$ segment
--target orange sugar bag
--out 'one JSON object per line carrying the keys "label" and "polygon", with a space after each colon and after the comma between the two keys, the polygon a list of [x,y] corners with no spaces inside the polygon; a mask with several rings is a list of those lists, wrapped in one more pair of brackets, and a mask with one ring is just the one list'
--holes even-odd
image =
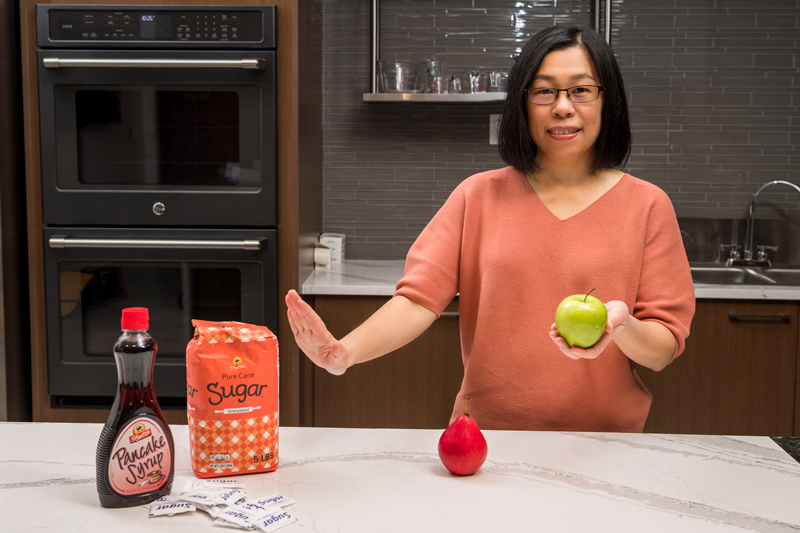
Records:
{"label": "orange sugar bag", "polygon": [[267,328],[238,322],[216,322],[192,320],[196,332],[187,346],[187,404],[191,462],[194,473],[199,478],[206,478],[273,471],[278,467],[278,442],[279,420],[278,387],[279,369],[277,337]]}

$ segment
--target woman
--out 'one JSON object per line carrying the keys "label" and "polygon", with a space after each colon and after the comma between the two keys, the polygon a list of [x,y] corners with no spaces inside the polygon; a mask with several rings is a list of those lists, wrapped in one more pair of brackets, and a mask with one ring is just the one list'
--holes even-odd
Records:
{"label": "woman", "polygon": [[[672,205],[662,190],[616,169],[628,160],[631,138],[625,94],[619,68],[608,45],[595,32],[574,27],[553,27],[536,34],[523,49],[512,70],[499,131],[499,152],[509,167],[473,175],[457,187],[411,248],[394,297],[363,324],[340,341],[332,337],[316,314],[292,290],[286,297],[289,320],[299,346],[314,363],[335,374],[406,345],[429,327],[455,295],[459,294],[461,339],[465,374],[452,417],[458,416],[464,396],[470,396],[470,412],[483,429],[641,432],[652,398],[634,371],[637,364],[659,371],[682,352],[694,310],[694,294],[690,272]],[[564,297],[593,290],[609,310],[604,336],[590,349],[570,348],[551,324],[557,306]]]}

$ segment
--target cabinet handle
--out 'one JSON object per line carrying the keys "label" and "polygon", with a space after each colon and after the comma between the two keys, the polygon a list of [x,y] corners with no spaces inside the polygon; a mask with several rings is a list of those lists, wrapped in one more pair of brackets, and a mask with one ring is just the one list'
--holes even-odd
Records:
{"label": "cabinet handle", "polygon": [[441,319],[442,318],[458,318],[460,314],[459,311],[455,311],[447,312],[445,311],[440,314]]}
{"label": "cabinet handle", "polygon": [[783,314],[779,315],[744,315],[729,313],[729,319],[733,322],[771,322],[790,323],[791,319],[790,315]]}

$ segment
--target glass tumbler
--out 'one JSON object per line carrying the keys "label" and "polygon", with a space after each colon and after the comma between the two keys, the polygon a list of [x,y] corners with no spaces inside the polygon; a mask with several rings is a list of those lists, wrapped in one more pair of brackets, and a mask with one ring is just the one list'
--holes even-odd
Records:
{"label": "glass tumbler", "polygon": [[380,92],[392,93],[409,92],[414,91],[414,84],[415,78],[412,74],[409,62],[408,60],[398,60],[390,62],[380,61],[378,63]]}
{"label": "glass tumbler", "polygon": [[427,61],[427,92],[434,94],[443,94],[448,93],[449,87],[448,89],[447,79],[445,76],[445,66],[444,61],[433,59]]}

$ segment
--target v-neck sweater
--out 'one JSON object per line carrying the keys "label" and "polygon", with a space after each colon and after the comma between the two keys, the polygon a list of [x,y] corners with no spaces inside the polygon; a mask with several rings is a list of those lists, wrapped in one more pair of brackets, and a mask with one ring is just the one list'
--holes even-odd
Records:
{"label": "v-neck sweater", "polygon": [[694,312],[695,299],[690,270],[674,210],[668,196],[656,186],[626,174],[602,196],[578,213],[562,221],[547,209],[519,171],[509,167],[475,175],[460,183],[414,243],[408,253],[403,277],[394,292],[440,314],[458,294],[464,380],[455,402],[451,421],[463,411],[463,398],[468,395],[470,414],[482,429],[642,432],[652,397],[635,372],[636,365],[612,341],[597,359],[573,360],[563,354],[548,336],[557,306],[566,296],[590,292],[602,301],[621,300],[638,320],[660,322],[672,332],[677,342],[673,358],[682,353]]}

